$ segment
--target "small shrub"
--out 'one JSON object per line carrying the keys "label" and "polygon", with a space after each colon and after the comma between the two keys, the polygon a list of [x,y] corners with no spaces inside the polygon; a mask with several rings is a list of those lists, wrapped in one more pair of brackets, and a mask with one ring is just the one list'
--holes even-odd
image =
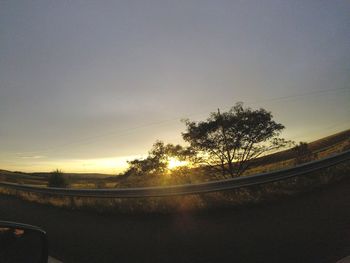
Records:
{"label": "small shrub", "polygon": [[296,157],[295,158],[296,164],[301,164],[307,162],[312,161],[313,157],[313,154],[309,147],[309,144],[305,142],[300,142],[300,143],[293,148],[292,148],[295,153],[296,153]]}
{"label": "small shrub", "polygon": [[96,182],[95,183],[95,188],[99,189],[103,189],[107,187],[106,183],[100,180]]}
{"label": "small shrub", "polygon": [[49,176],[48,182],[48,186],[51,187],[66,188],[68,185],[67,179],[66,179],[61,171],[57,169],[58,170],[53,171]]}

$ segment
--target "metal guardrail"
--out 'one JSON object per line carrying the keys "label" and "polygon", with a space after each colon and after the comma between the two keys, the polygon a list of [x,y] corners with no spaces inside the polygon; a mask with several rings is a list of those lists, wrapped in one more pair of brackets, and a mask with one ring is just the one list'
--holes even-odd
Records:
{"label": "metal guardrail", "polygon": [[29,192],[65,196],[85,197],[108,198],[125,198],[148,197],[158,197],[165,196],[186,195],[204,193],[227,190],[279,181],[293,177],[302,175],[327,168],[336,165],[345,161],[350,160],[350,150],[345,152],[328,157],[320,160],[314,161],[293,167],[276,171],[247,176],[224,180],[203,183],[182,185],[178,185],[162,187],[123,188],[119,189],[67,189],[61,188],[39,187],[2,182],[0,182],[0,187]]}

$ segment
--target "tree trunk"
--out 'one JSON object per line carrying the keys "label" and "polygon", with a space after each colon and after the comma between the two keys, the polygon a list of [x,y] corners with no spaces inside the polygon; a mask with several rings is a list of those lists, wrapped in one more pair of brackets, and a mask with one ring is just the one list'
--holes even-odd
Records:
{"label": "tree trunk", "polygon": [[[225,148],[226,148],[227,157],[229,174],[230,174],[233,179],[234,176],[234,171],[231,159],[231,156],[230,151],[227,146],[227,140],[225,128],[222,119],[221,114],[219,108],[218,110],[218,114],[220,118],[221,122],[221,128],[223,136]],[[224,148],[223,151],[224,153]]]}

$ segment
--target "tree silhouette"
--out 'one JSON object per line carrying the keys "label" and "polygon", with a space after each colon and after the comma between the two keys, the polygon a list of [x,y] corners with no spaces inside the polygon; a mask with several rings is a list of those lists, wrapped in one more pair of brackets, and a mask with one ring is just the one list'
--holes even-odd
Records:
{"label": "tree silhouette", "polygon": [[242,103],[238,103],[227,112],[222,113],[219,111],[211,114],[207,120],[197,123],[189,120],[185,121],[187,131],[182,133],[183,139],[190,144],[190,148],[195,154],[197,163],[206,165],[215,170],[219,170],[224,178],[231,177],[235,177],[241,175],[249,166],[250,161],[262,155],[289,145],[290,142],[278,137],[284,128],[283,125],[272,120],[272,114],[264,109],[253,110],[250,108],[244,108]]}
{"label": "tree silhouette", "polygon": [[148,156],[143,159],[135,159],[128,162],[129,168],[123,175],[133,175],[158,174],[166,172],[171,157],[175,157],[180,160],[184,160],[188,158],[190,151],[180,145],[166,144],[162,141],[158,140],[153,144],[152,149],[148,152]]}

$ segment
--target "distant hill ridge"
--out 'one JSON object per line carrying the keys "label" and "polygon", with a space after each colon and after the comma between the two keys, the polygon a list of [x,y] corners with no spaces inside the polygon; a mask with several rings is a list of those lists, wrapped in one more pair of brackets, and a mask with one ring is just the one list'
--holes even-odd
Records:
{"label": "distant hill ridge", "polygon": [[[344,131],[325,137],[312,142],[308,143],[309,149],[313,152],[317,152],[325,149],[332,146],[350,139],[350,129]],[[266,164],[276,162],[282,161],[294,158],[295,153],[292,149],[288,149],[283,151],[278,152],[258,158],[254,162],[255,165],[258,165],[262,163]]]}
{"label": "distant hill ridge", "polygon": [[[314,152],[322,150],[326,148],[342,142],[346,140],[350,140],[350,129],[344,131],[319,139],[308,144],[310,149]],[[292,149],[288,149],[283,151],[264,156],[257,159],[252,163],[254,165],[265,164],[282,161],[294,158],[295,153]],[[28,176],[47,177],[51,172],[37,172],[29,173],[18,171],[12,171],[4,170],[0,169],[0,175],[13,175]],[[69,177],[80,178],[103,178],[114,177],[110,174],[96,173],[65,173],[65,175]]]}
{"label": "distant hill ridge", "polygon": [[[12,171],[4,170],[0,169],[0,174],[3,175],[19,175],[23,177],[24,176],[29,176],[44,177],[42,178],[48,177],[51,172],[37,172],[29,173],[17,171]],[[64,174],[68,177],[83,178],[105,178],[113,176],[114,175],[109,174],[95,173],[66,173]]]}

